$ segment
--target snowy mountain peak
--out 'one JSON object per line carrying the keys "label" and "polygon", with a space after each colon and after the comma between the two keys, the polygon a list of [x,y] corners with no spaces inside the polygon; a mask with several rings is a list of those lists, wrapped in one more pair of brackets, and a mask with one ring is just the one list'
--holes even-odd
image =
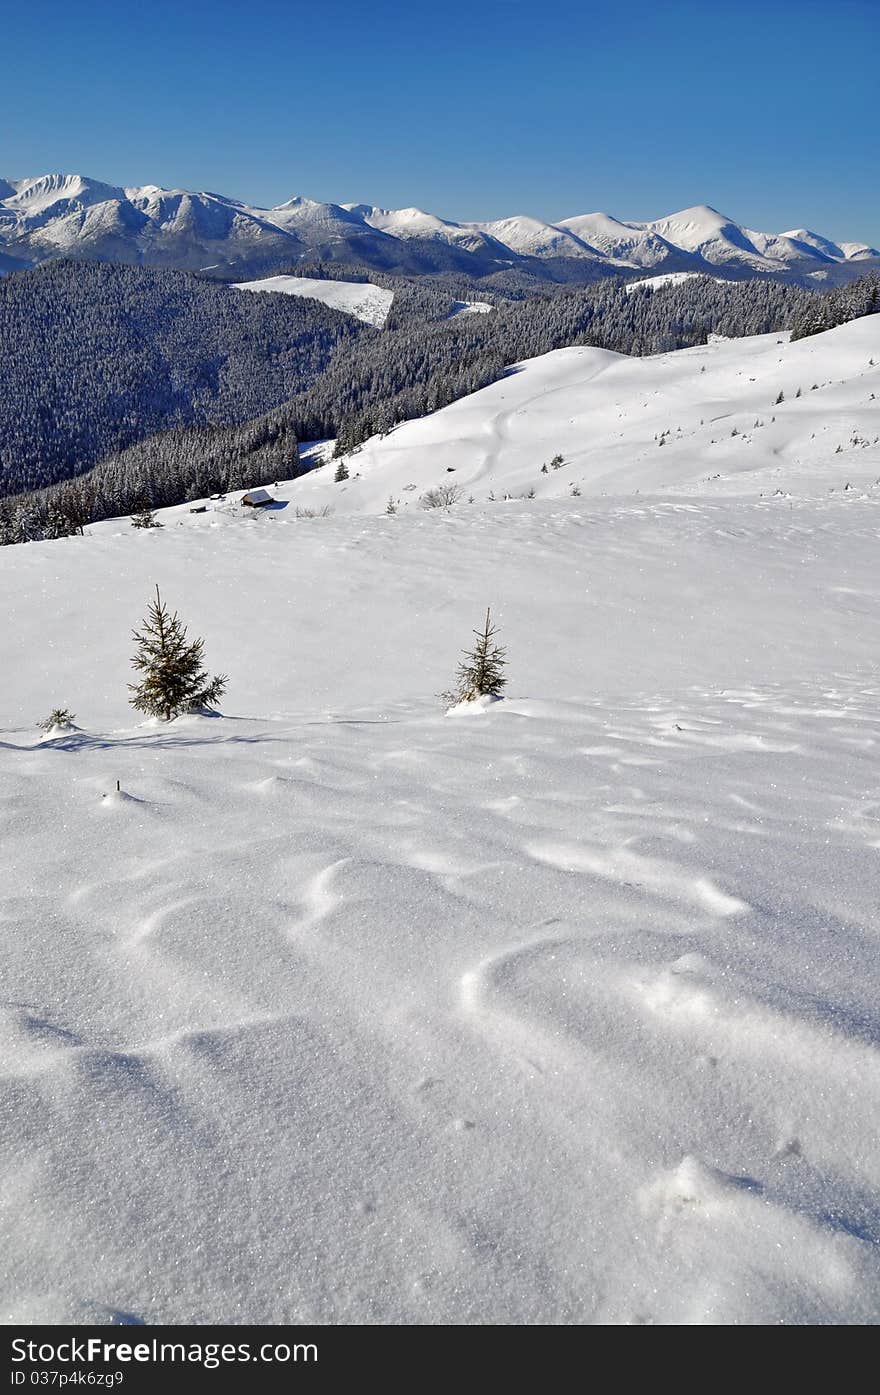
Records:
{"label": "snowy mountain peak", "polygon": [[669,214],[665,219],[655,220],[655,224],[664,221],[686,224],[705,229],[720,228],[729,224],[733,221],[726,215],[708,204],[698,204]]}
{"label": "snowy mountain peak", "polygon": [[84,206],[112,199],[125,199],[124,190],[78,174],[49,174],[38,177],[4,181],[16,191],[3,202],[18,206],[30,214],[44,210],[62,201],[76,202]]}
{"label": "snowy mountain peak", "polygon": [[512,217],[472,226],[485,232],[510,249],[530,257],[564,256],[569,257],[604,257],[605,253],[583,241],[568,227],[552,224],[528,215],[517,215]]}
{"label": "snowy mountain peak", "polygon": [[295,196],[275,206],[268,211],[275,212],[281,212],[291,210],[298,210],[306,208],[315,208],[320,206],[315,202],[304,198],[300,196]]}
{"label": "snowy mountain peak", "polygon": [[118,187],[78,174],[52,173],[33,178],[0,179],[0,266],[28,266],[58,255],[183,267],[233,268],[251,274],[275,272],[297,261],[327,260],[415,272],[453,271],[478,277],[504,270],[526,258],[529,274],[544,275],[539,263],[564,258],[567,278],[642,269],[665,273],[722,267],[734,274],[761,273],[799,279],[829,276],[829,270],[855,261],[851,276],[880,254],[865,242],[838,242],[806,229],[776,234],[749,230],[709,204],[698,204],[652,221],[624,221],[606,212],[589,213],[551,222],[527,213],[488,221],[455,221],[415,206],[391,209],[363,203],[328,203],[297,195],[269,210],[216,193],[169,189],[156,184]]}
{"label": "snowy mountain peak", "polygon": [[697,205],[671,214],[644,225],[646,229],[656,232],[681,249],[696,252],[712,244],[731,245],[741,251],[752,253],[757,251],[742,228],[725,215],[708,205]]}
{"label": "snowy mountain peak", "polygon": [[808,229],[796,229],[779,234],[779,237],[809,248],[836,261],[862,256],[880,256],[880,252],[865,243],[847,242],[836,243],[827,238]]}

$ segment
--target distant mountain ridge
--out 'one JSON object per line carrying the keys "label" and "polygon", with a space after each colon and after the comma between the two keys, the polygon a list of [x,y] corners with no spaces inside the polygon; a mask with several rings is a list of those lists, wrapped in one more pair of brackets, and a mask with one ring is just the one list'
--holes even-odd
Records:
{"label": "distant mountain ridge", "polygon": [[265,210],[216,193],[146,186],[114,186],[82,175],[50,174],[36,178],[0,179],[0,273],[63,257],[212,272],[220,277],[262,274],[301,262],[329,261],[413,274],[452,273],[480,278],[519,269],[539,279],[580,282],[637,271],[720,270],[728,276],[765,275],[812,285],[845,280],[880,264],[880,251],[855,240],[839,243],[807,229],[769,234],[748,229],[704,204],[648,222],[623,221],[604,213],[587,213],[553,223],[525,215],[484,222],[455,222],[416,208],[384,209],[364,204],[332,204],[298,197]]}

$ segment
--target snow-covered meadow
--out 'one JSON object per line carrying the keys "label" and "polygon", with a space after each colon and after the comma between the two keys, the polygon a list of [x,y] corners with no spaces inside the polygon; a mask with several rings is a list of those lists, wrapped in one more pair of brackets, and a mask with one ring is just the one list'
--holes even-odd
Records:
{"label": "snow-covered meadow", "polygon": [[[162,531],[102,523],[89,537],[0,549],[1,891],[0,1308],[5,1321],[763,1323],[870,1322],[880,1317],[880,1022],[877,1011],[880,883],[880,450],[871,442],[880,316],[800,344],[728,343],[635,363],[593,350],[565,350],[350,457],[351,480],[334,486],[331,466],[280,488],[275,510],[166,511]],[[230,682],[222,716],[142,724],[127,705],[131,639],[156,581]],[[437,698],[489,604],[509,654],[507,697],[484,712],[446,717]],[[381,509],[443,481],[450,462],[466,496],[450,510]],[[731,403],[767,425],[712,447],[701,426]],[[58,703],[74,709],[78,731],[43,739],[35,723]],[[295,517],[328,501],[333,517]],[[558,450],[567,464],[538,473]]]}
{"label": "snow-covered meadow", "polygon": [[373,283],[299,277],[291,275],[277,275],[257,280],[238,283],[233,288],[253,292],[270,292],[315,299],[333,309],[349,314],[362,321],[377,327],[384,326],[393,298],[393,291],[378,286]]}
{"label": "snow-covered meadow", "polygon": [[[277,275],[257,280],[237,283],[232,288],[254,292],[272,292],[319,300],[330,308],[349,314],[378,328],[385,325],[395,293],[371,282],[355,282],[343,280],[310,278],[291,275]],[[454,301],[449,318],[455,318],[460,315],[492,313],[492,305],[483,301]],[[665,278],[655,278],[662,282]]]}
{"label": "snow-covered meadow", "polygon": [[[460,504],[557,499],[645,495],[758,498],[779,494],[825,498],[837,490],[880,488],[880,328],[874,315],[791,344],[786,333],[715,342],[689,349],[639,359],[591,347],[568,347],[524,362],[494,384],[427,417],[402,423],[345,457],[350,479],[338,485],[333,464],[278,486],[277,499],[293,508],[331,508],[338,514],[383,512],[390,497],[400,512],[419,511],[423,494],[439,485],[454,488]],[[209,528],[218,521],[215,511],[192,519],[185,504],[172,515],[175,521]]]}

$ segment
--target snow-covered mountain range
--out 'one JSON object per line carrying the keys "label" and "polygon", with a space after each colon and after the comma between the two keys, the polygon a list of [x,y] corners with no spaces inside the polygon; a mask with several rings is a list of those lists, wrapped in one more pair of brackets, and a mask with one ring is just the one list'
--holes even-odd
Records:
{"label": "snow-covered mountain range", "polygon": [[481,276],[519,267],[550,279],[592,280],[601,275],[647,269],[658,271],[722,269],[729,276],[760,274],[809,281],[840,280],[860,273],[880,258],[878,250],[861,241],[836,242],[804,228],[771,234],[748,229],[704,204],[648,222],[623,221],[604,213],[587,213],[554,223],[524,215],[486,222],[455,222],[415,208],[388,210],[364,204],[332,204],[296,197],[272,209],[261,209],[215,193],[164,189],[157,186],[117,187],[81,175],[49,174],[40,178],[0,179],[0,271],[67,256],[218,272],[268,271],[298,262],[329,260],[413,273],[447,271]]}

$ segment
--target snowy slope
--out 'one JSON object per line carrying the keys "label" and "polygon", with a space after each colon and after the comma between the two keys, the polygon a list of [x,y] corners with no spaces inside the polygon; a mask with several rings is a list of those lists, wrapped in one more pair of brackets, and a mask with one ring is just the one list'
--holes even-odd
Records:
{"label": "snowy slope", "polygon": [[239,283],[233,288],[250,291],[274,292],[316,299],[330,307],[352,315],[366,323],[381,327],[385,323],[393,298],[393,291],[371,284],[297,277],[286,274],[254,281]]}
{"label": "snowy slope", "polygon": [[[873,316],[789,345],[786,334],[717,342],[683,351],[638,360],[595,348],[568,348],[525,362],[501,380],[431,416],[401,424],[385,437],[373,438],[346,459],[351,479],[336,485],[332,466],[279,487],[278,498],[305,508],[333,507],[339,513],[383,513],[390,496],[402,511],[417,510],[423,493],[437,486],[456,486],[462,504],[514,497],[566,498],[575,487],[584,495],[702,492],[757,496],[780,489],[823,493],[848,484],[871,487],[880,475],[880,316]],[[540,469],[558,454],[565,460],[562,469]]]}
{"label": "snowy slope", "polygon": [[[832,448],[856,421],[876,420],[877,317],[792,346],[759,339],[633,363],[593,350],[565,350],[351,458],[363,477],[334,487],[329,469],[278,490],[279,506],[262,511],[164,512],[161,531],[108,522],[80,538],[1,549],[0,716],[0,1045],[0,1304],[6,1322],[861,1323],[880,1320],[880,1031],[877,958],[880,782],[880,490],[840,488],[843,475],[880,474],[878,447]],[[157,581],[230,681],[222,716],[142,724],[127,705],[131,634]],[[488,604],[509,654],[507,697],[480,714],[446,717],[437,699]],[[448,458],[478,487],[474,506],[345,517],[387,497],[389,477],[437,483]],[[729,416],[760,399],[771,437],[764,464],[738,470]],[[726,482],[703,479],[714,462],[689,413],[723,416]],[[488,503],[487,485],[531,480],[547,495],[517,504]],[[58,702],[74,707],[78,731],[42,738],[34,723]],[[575,450],[584,497],[568,496],[572,465],[539,475],[560,443]],[[664,411],[693,439],[657,447],[649,433]],[[335,517],[295,517],[310,488],[338,503]],[[763,486],[772,467],[792,490],[786,499]],[[613,421],[628,439],[624,454],[613,455]]]}
{"label": "snowy slope", "polygon": [[655,276],[627,282],[624,289],[628,295],[639,288],[647,287],[654,289],[662,286],[676,284],[694,277],[700,273],[683,271],[663,273]]}
{"label": "snowy slope", "polygon": [[487,314],[492,312],[494,308],[490,303],[479,301],[455,301],[453,307],[450,318],[454,318],[460,315],[467,314]]}

